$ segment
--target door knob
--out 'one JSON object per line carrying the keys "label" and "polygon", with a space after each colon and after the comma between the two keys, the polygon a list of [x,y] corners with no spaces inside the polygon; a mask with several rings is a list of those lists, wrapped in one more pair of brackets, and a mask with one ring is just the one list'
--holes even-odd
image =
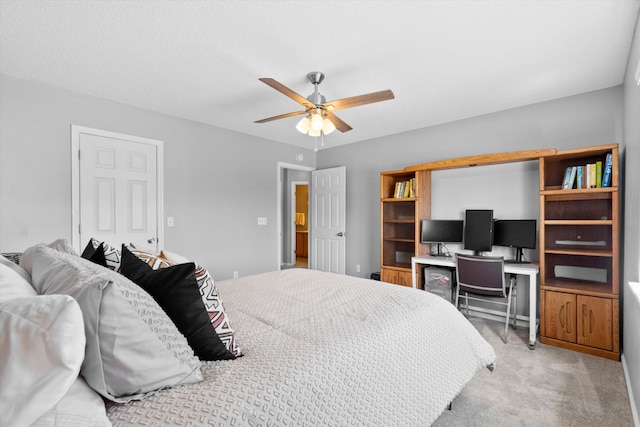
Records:
{"label": "door knob", "polygon": [[157,242],[157,239],[154,237],[153,237],[149,239],[148,238],[147,243],[151,244]]}
{"label": "door knob", "polygon": [[346,233],[344,232],[340,232],[336,234],[338,235],[337,236],[341,237],[346,236]]}

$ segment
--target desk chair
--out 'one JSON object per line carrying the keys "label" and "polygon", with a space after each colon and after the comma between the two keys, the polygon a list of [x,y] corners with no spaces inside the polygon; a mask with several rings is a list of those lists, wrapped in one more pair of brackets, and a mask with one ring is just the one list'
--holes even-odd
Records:
{"label": "desk chair", "polygon": [[[469,316],[469,299],[485,301],[506,306],[505,334],[503,340],[507,342],[508,330],[512,298],[514,301],[513,308],[513,324],[515,329],[516,321],[516,294],[515,277],[511,274],[508,287],[506,286],[503,257],[488,257],[463,254],[456,253],[456,265],[457,287],[455,299],[455,305],[457,309],[460,293],[466,299],[467,317]],[[494,300],[497,298],[507,298],[507,302]],[[469,294],[475,295],[475,297],[469,296]]]}

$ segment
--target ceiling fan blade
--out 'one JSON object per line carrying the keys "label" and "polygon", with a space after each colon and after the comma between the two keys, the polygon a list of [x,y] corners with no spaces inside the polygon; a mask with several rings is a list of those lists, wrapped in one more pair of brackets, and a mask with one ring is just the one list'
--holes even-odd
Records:
{"label": "ceiling fan blade", "polygon": [[325,103],[323,106],[328,109],[334,111],[341,110],[358,106],[382,101],[394,99],[394,94],[390,89],[377,92],[346,98]]}
{"label": "ceiling fan blade", "polygon": [[302,110],[304,111],[300,111],[288,113],[263,119],[255,121],[254,123],[263,123],[271,121],[299,115],[306,114],[306,111]]}
{"label": "ceiling fan blade", "polygon": [[310,102],[304,97],[280,83],[275,80],[271,78],[259,78],[259,80],[270,86],[300,104],[308,108],[315,106]]}
{"label": "ceiling fan blade", "polygon": [[345,122],[330,111],[325,111],[326,115],[327,118],[333,123],[336,128],[337,129],[342,132],[346,132],[352,130],[352,127]]}

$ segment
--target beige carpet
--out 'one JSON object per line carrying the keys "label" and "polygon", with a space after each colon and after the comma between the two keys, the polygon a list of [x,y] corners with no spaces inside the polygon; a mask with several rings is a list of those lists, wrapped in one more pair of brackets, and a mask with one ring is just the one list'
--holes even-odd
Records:
{"label": "beige carpet", "polygon": [[497,364],[493,373],[483,368],[470,382],[453,402],[451,411],[446,410],[433,425],[438,426],[577,426],[633,426],[633,422],[622,365],[616,362],[537,343],[534,351],[528,349],[528,329],[520,327],[516,330],[510,329],[508,343],[504,344],[501,338],[504,325],[500,322],[471,317],[471,322],[492,345],[497,353]]}

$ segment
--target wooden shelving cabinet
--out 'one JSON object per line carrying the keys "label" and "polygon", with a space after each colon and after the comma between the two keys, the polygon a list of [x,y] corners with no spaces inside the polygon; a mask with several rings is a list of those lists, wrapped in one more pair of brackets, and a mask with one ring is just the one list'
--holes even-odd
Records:
{"label": "wooden shelving cabinet", "polygon": [[[540,341],[544,343],[615,360],[620,360],[619,337],[619,209],[618,144],[606,145],[558,152],[553,156],[541,157],[539,162],[540,174],[540,319]],[[607,153],[612,153],[611,187],[562,190],[562,184],[567,166],[578,166],[605,160]]]}
{"label": "wooden shelving cabinet", "polygon": [[[381,259],[381,280],[386,282],[410,287],[412,283],[411,272],[411,257],[428,253],[430,249],[430,245],[420,244],[420,221],[430,217],[431,171],[417,171],[413,172],[399,171],[381,172],[380,177]],[[415,178],[414,191],[414,197],[394,198],[394,191],[398,182],[406,182]]]}

